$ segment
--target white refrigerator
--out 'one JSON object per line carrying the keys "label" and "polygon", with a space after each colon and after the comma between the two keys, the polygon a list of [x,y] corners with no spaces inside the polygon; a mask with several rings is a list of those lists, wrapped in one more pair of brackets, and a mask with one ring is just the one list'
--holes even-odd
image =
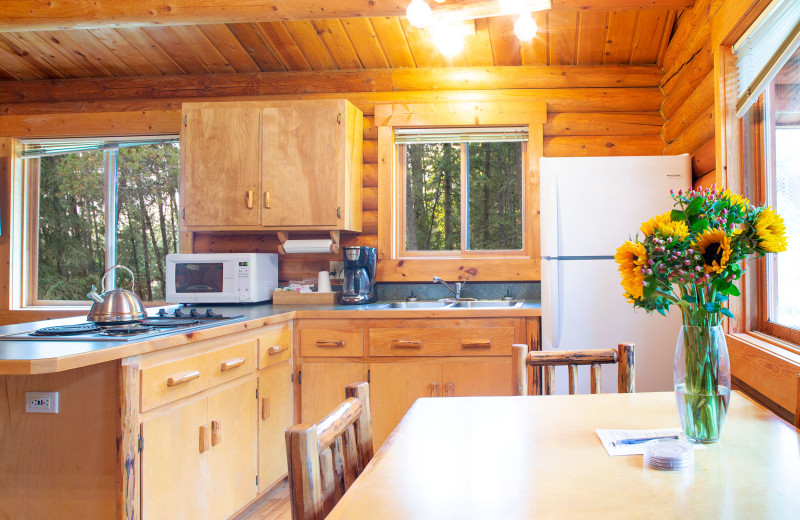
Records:
{"label": "white refrigerator", "polygon": [[[690,156],[686,154],[677,156],[658,156],[542,158],[540,164],[542,284],[542,350],[564,350],[614,348],[621,342],[635,342],[635,383],[637,392],[672,390],[673,359],[680,322],[680,311],[673,307],[667,318],[657,313],[650,315],[641,309],[636,310],[624,298],[614,254],[623,241],[635,236],[642,222],[672,209],[673,201],[668,192],[691,186]],[[603,365],[601,392],[617,392],[616,365]],[[556,367],[556,393],[567,393],[566,367]],[[579,369],[579,393],[589,393],[588,367]]]}

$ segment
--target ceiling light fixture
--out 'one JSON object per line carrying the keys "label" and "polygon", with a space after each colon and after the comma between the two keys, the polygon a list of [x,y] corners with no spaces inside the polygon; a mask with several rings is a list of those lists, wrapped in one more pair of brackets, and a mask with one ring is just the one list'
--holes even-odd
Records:
{"label": "ceiling light fixture", "polygon": [[464,30],[462,25],[445,22],[441,22],[433,28],[433,41],[437,48],[446,56],[451,57],[459,53],[462,49],[464,44],[465,36]]}
{"label": "ceiling light fixture", "polygon": [[433,16],[432,12],[425,0],[413,0],[407,8],[406,16],[411,25],[418,28],[423,28],[427,26],[432,22]]}
{"label": "ceiling light fixture", "polygon": [[538,27],[536,23],[529,12],[521,13],[514,25],[514,32],[521,41],[530,41],[536,35]]}

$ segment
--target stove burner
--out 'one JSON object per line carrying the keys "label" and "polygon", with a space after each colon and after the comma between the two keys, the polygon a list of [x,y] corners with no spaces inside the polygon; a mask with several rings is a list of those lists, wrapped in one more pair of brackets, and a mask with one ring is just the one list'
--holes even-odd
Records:
{"label": "stove burner", "polygon": [[152,327],[142,325],[138,323],[133,323],[129,324],[123,324],[104,327],[102,331],[99,334],[111,336],[126,336],[146,333],[152,331]]}
{"label": "stove burner", "polygon": [[194,325],[200,323],[200,320],[184,319],[172,319],[166,318],[162,319],[158,318],[151,318],[138,321],[140,325],[156,328],[179,327],[183,326]]}
{"label": "stove burner", "polygon": [[83,323],[85,324],[69,325],[55,326],[43,328],[29,333],[30,336],[67,336],[85,334],[99,332],[102,328],[94,323]]}

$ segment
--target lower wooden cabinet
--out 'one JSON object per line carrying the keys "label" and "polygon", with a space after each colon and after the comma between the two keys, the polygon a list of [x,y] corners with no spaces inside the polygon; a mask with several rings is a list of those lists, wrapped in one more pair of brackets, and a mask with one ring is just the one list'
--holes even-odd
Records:
{"label": "lower wooden cabinet", "polygon": [[287,463],[284,433],[286,429],[293,425],[293,412],[292,369],[291,360],[287,360],[280,364],[272,366],[258,373],[258,381],[259,395],[257,415],[258,421],[258,459],[259,493],[268,489],[287,474]]}
{"label": "lower wooden cabinet", "polygon": [[168,518],[177,520],[202,518],[212,520],[227,518],[257,494],[256,475],[256,418],[253,412],[256,387],[255,379],[247,378],[201,398],[191,401],[144,421],[141,426],[142,436],[147,447],[142,451],[142,519],[149,520]]}
{"label": "lower wooden cabinet", "polygon": [[339,404],[345,400],[345,385],[365,381],[367,377],[365,364],[357,361],[328,361],[322,362],[310,361],[304,362],[301,371],[301,378],[300,385],[302,389],[301,410],[302,423],[316,423],[327,415]]}

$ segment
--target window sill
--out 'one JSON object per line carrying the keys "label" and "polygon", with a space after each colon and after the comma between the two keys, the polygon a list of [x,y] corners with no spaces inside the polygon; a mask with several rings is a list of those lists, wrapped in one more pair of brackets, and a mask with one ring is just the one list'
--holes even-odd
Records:
{"label": "window sill", "polygon": [[797,413],[798,401],[798,376],[800,372],[800,350],[798,346],[758,332],[747,332],[726,335],[733,377],[791,415]]}

